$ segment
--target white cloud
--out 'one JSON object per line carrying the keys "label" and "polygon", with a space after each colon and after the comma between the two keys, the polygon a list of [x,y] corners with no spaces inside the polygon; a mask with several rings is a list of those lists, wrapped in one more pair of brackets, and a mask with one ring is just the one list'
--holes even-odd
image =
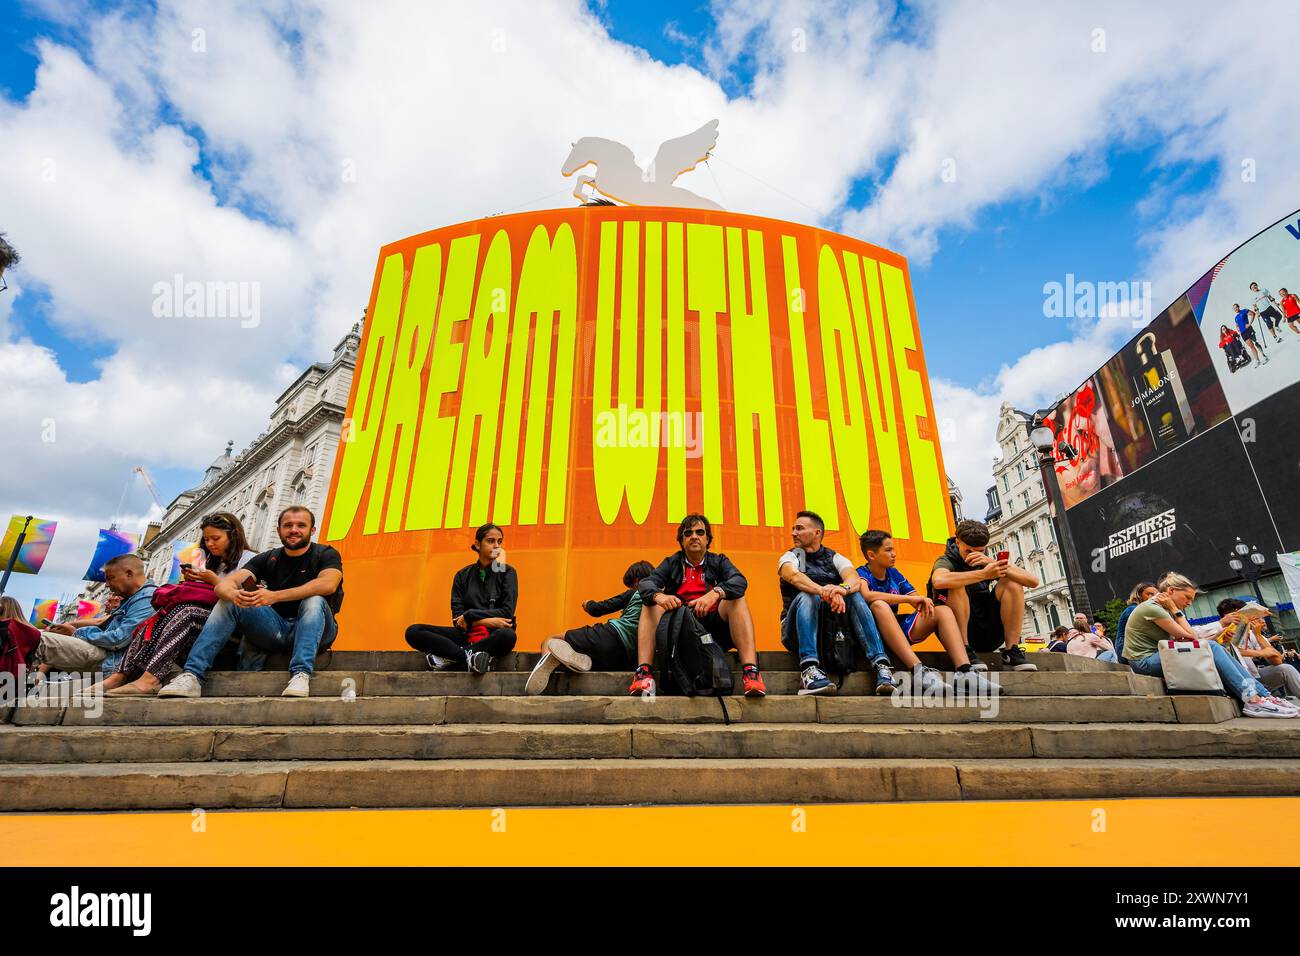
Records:
{"label": "white cloud", "polygon": [[[516,209],[569,205],[571,183],[557,174],[569,142],[584,134],[616,137],[647,160],[661,142],[717,116],[722,122],[716,161],[682,182],[730,208],[840,228],[923,259],[935,249],[942,229],[961,229],[992,204],[1023,196],[1044,200],[1104,175],[1106,152],[1118,144],[1163,143],[1162,162],[1212,161],[1222,172],[1198,203],[1175,205],[1142,237],[1159,308],[1235,242],[1296,203],[1292,96],[1258,61],[1261,30],[1275,50],[1294,48],[1300,25],[1285,3],[1256,5],[1250,17],[1209,1],[1170,11],[1112,3],[1078,9],[1028,4],[923,4],[901,28],[891,3],[715,2],[718,32],[701,43],[708,72],[660,63],[608,35],[598,16],[576,0],[468,5],[242,2],[217,5],[171,0],[131,13],[99,13],[47,0],[60,20],[84,24],[88,54],[41,40],[36,88],[24,102],[0,101],[0,224],[25,254],[10,289],[48,292],[50,321],[65,335],[109,348],[96,382],[70,383],[55,356],[16,336],[11,299],[0,303],[0,369],[6,369],[6,417],[27,466],[0,479],[0,509],[56,510],[89,528],[110,513],[132,464],[202,467],[232,436],[241,445],[260,431],[288,368],[322,356],[353,321],[367,296],[379,245],[438,225]],[[1119,331],[1104,322],[967,382],[935,382],[936,405],[961,425],[944,454],[969,501],[983,494],[997,403],[1005,398],[1029,407],[1075,385],[1108,355]],[[151,314],[152,287],[180,272],[188,279],[257,282],[263,322],[250,330],[231,320],[159,320]],[[729,99],[721,82],[742,58],[758,69],[745,94]],[[861,209],[846,206],[854,179],[877,176],[880,188]],[[40,422],[57,421],[59,441],[40,443]],[[1106,53],[1089,47],[1096,27],[1106,29]],[[939,178],[946,158],[956,160],[956,182]],[[1255,160],[1255,181],[1240,181],[1246,159]]]}

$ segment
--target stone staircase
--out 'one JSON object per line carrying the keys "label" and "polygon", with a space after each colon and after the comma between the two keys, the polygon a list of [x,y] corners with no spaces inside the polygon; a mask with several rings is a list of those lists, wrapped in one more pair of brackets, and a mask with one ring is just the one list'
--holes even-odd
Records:
{"label": "stone staircase", "polygon": [[936,706],[934,700],[875,697],[866,674],[851,675],[837,697],[799,697],[794,658],[780,651],[760,656],[770,694],[765,700],[662,697],[650,700],[625,697],[628,676],[621,673],[555,674],[546,696],[521,696],[536,654],[512,654],[487,676],[428,672],[420,655],[405,652],[342,651],[321,655],[309,699],[282,699],[285,660],[260,673],[215,672],[198,700],[108,698],[86,703],[74,698],[0,710],[0,811],[166,809],[730,804],[1022,799],[1205,795],[1300,795],[1300,720],[1241,719],[1235,703],[1225,697],[1165,695],[1162,683],[1114,665],[1057,654],[1035,653],[1038,673],[998,672],[995,658],[987,657],[999,694]]}

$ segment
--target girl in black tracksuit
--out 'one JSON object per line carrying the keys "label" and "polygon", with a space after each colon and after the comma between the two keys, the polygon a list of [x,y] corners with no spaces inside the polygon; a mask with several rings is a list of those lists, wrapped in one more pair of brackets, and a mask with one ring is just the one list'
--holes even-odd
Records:
{"label": "girl in black tracksuit", "polygon": [[498,562],[504,536],[498,525],[486,524],[476,530],[474,549],[479,560],[457,572],[453,579],[451,593],[452,625],[412,624],[406,631],[407,644],[431,657],[429,664],[437,670],[468,666],[471,673],[485,673],[491,661],[511,652],[516,644],[516,610],[518,598],[518,582],[515,568]]}

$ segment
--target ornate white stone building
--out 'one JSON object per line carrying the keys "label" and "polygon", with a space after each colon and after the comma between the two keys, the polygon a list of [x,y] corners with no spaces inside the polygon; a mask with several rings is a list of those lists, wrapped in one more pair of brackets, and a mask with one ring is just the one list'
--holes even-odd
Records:
{"label": "ornate white stone building", "polygon": [[280,510],[292,504],[306,505],[320,520],[336,453],[360,343],[361,323],[357,323],[338,343],[329,362],[311,364],[278,398],[268,426],[245,450],[233,455],[233,441],[207,468],[200,484],[177,495],[165,511],[158,534],[139,550],[152,581],[163,583],[170,573],[174,541],[198,541],[198,522],[204,515],[220,510],[237,514],[245,528],[251,549],[259,552],[279,545],[275,523]]}
{"label": "ornate white stone building", "polygon": [[991,550],[1009,550],[1011,562],[1027,569],[1039,579],[1040,586],[1026,592],[1026,613],[1021,638],[1047,637],[1057,625],[1070,625],[1073,615],[1064,561],[1050,518],[1048,502],[1035,451],[1029,441],[1024,418],[1009,403],[1002,403],[996,435],[1002,455],[993,462],[994,486],[988,490],[988,511],[985,516],[991,535]]}

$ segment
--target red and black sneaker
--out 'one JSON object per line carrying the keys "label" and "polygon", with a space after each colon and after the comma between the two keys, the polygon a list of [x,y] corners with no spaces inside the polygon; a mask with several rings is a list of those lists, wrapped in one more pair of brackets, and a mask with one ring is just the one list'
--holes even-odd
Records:
{"label": "red and black sneaker", "polygon": [[629,696],[655,696],[655,683],[650,665],[641,663],[635,671],[629,690]]}
{"label": "red and black sneaker", "polygon": [[758,668],[753,664],[745,664],[742,670],[742,679],[745,697],[766,697],[766,687]]}

